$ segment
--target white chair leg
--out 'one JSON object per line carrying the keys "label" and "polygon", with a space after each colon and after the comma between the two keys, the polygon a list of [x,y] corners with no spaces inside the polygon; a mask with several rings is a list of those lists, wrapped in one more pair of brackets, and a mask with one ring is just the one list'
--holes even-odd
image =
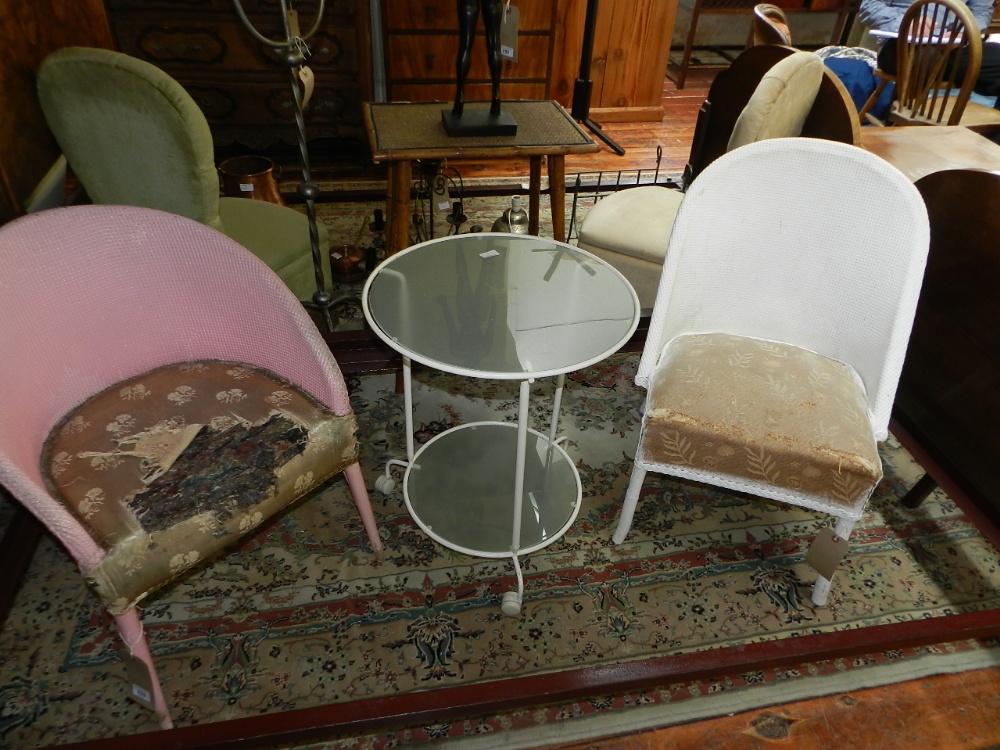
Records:
{"label": "white chair leg", "polygon": [[[816,580],[812,589],[811,598],[815,606],[825,606],[827,602],[828,597],[831,586],[831,580],[818,575]],[[843,540],[848,540],[856,522],[849,519],[839,518],[836,523],[834,533]]]}
{"label": "white chair leg", "polygon": [[173,725],[163,693],[159,677],[153,661],[138,613],[137,608],[133,607],[123,613],[114,617],[121,638],[130,654],[144,663],[148,671],[153,702],[153,707],[157,715],[161,729],[172,729]]}
{"label": "white chair leg", "polygon": [[377,557],[381,558],[384,553],[383,546],[371,506],[370,500],[359,463],[355,463],[346,468],[344,472],[352,497],[358,510],[371,545]]}
{"label": "white chair leg", "polygon": [[613,535],[613,540],[617,545],[623,542],[630,529],[645,476],[647,471],[634,463],[629,483],[620,514],[617,528]]}

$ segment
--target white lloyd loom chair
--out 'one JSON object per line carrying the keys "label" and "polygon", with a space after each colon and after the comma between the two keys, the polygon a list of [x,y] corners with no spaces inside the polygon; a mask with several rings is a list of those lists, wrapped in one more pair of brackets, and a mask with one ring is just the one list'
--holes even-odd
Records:
{"label": "white lloyd loom chair", "polygon": [[[637,455],[614,540],[622,543],[630,529],[646,473],[652,471],[740,491],[827,513],[837,518],[834,535],[846,541],[882,474],[876,443],[884,440],[922,281],[929,240],[927,212],[916,188],[896,168],[858,147],[815,139],[796,138],[764,141],[735,150],[713,162],[689,188],[674,225],[636,381],[648,391]],[[811,594],[815,604],[825,604],[831,581],[819,575]]]}
{"label": "white lloyd loom chair", "polygon": [[307,312],[275,273],[243,247],[216,230],[181,216],[146,208],[104,205],[54,209],[23,217],[0,228],[0,483],[61,541],[116,622],[121,638],[149,676],[139,684],[166,729],[172,723],[136,607],[146,596],[237,541],[292,502],[343,471],[373,552],[382,549],[357,456],[356,422],[340,370]]}

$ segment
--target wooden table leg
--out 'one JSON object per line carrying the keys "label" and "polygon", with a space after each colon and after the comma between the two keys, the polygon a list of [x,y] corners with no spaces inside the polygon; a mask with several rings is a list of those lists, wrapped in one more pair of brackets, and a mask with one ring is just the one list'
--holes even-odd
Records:
{"label": "wooden table leg", "polygon": [[409,219],[411,176],[411,161],[405,160],[395,161],[389,163],[386,201],[387,215],[386,245],[385,250],[386,257],[401,251],[409,245]]}
{"label": "wooden table leg", "polygon": [[[39,541],[44,531],[44,527],[32,514],[10,497],[9,502],[14,503],[16,508],[7,530],[0,541],[0,568],[3,572],[0,582],[0,626],[4,624],[24,575],[28,569]],[[4,489],[0,487],[0,493],[6,493]]]}
{"label": "wooden table leg", "polygon": [[550,203],[554,239],[562,242],[566,241],[565,212],[566,193],[565,176],[565,163],[564,156],[560,154],[548,156],[548,168]]}
{"label": "wooden table leg", "polygon": [[529,222],[528,233],[532,235],[538,235],[540,228],[540,208],[542,156],[530,156],[529,199]]}

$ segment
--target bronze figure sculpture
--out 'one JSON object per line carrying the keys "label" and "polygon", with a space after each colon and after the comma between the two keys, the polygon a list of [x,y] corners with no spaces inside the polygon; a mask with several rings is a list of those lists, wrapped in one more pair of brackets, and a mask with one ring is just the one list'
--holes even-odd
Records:
{"label": "bronze figure sculpture", "polygon": [[[500,30],[504,17],[503,0],[457,0],[456,4],[459,27],[459,47],[456,63],[456,93],[452,110],[442,112],[442,119],[448,135],[516,135],[516,124],[510,116],[502,110],[500,95],[500,84],[502,69]],[[484,23],[488,64],[491,77],[491,103],[488,114],[479,110],[466,112],[465,108],[464,89],[470,68],[477,24],[481,12]]]}

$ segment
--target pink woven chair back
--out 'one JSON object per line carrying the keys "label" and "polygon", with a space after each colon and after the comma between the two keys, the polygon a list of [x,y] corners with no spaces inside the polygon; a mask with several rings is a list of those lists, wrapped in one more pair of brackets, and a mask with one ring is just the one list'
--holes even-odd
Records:
{"label": "pink woven chair back", "polygon": [[71,516],[46,494],[38,462],[45,435],[61,416],[84,399],[118,381],[164,364],[201,359],[233,360],[267,368],[303,388],[340,415],[351,409],[341,372],[308,314],[279,278],[257,258],[224,235],[193,220],[145,208],[118,206],[84,206],[49,210],[14,221],[0,229],[0,425],[0,482],[61,538],[85,570],[103,554]]}

